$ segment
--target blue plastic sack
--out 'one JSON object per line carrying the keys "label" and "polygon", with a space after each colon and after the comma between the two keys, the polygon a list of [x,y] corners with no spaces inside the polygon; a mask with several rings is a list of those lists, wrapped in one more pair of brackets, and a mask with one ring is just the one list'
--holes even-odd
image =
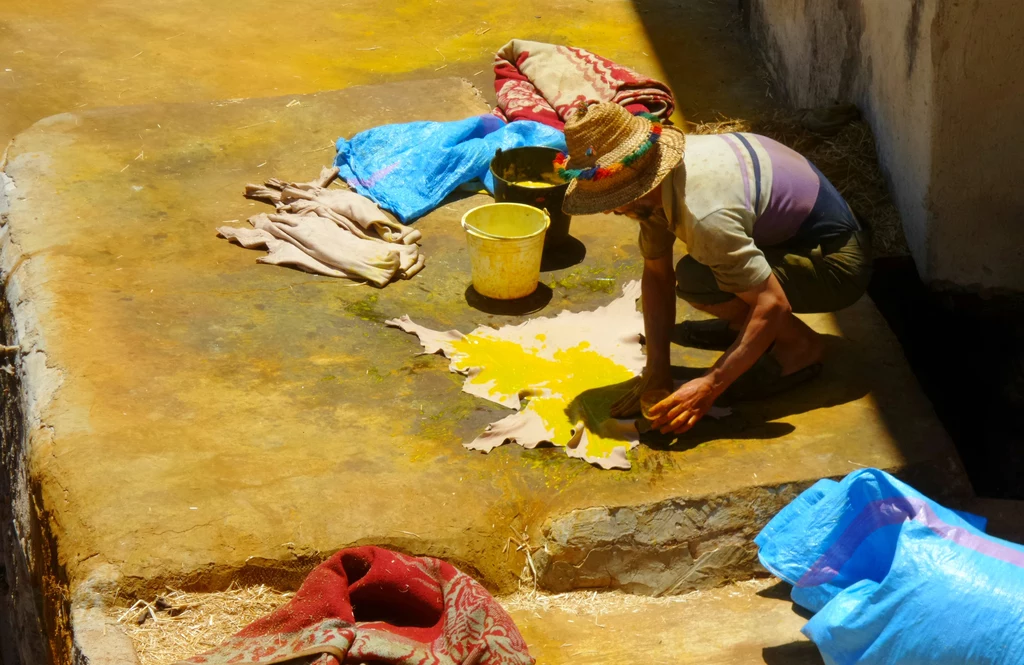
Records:
{"label": "blue plastic sack", "polygon": [[792,598],[797,604],[816,612],[847,586],[865,579],[881,582],[888,571],[888,562],[892,561],[901,527],[905,521],[921,514],[929,513],[946,523],[961,527],[974,526],[983,530],[986,524],[984,518],[950,510],[936,503],[895,477],[876,469],[865,469],[849,474],[840,482],[823,479],[804,492],[775,516],[755,539],[762,565],[775,575],[793,585]]}
{"label": "blue plastic sack", "polygon": [[336,163],[340,170],[340,176],[359,193],[372,199],[406,224],[434,209],[461,184],[480,178],[489,192],[494,192],[493,178],[489,172],[490,163],[498,147],[504,150],[525,146],[546,146],[565,151],[564,134],[558,130],[532,121],[506,122],[492,115],[483,115],[452,122],[419,122],[381,126],[360,133],[350,139],[338,139]]}
{"label": "blue plastic sack", "polygon": [[846,588],[811,619],[802,632],[818,646],[826,665],[1021,665],[1024,661],[1024,548],[987,536],[973,528],[951,530],[934,524],[911,521],[902,525],[889,572],[880,583],[865,579]]}
{"label": "blue plastic sack", "polygon": [[793,601],[817,613],[803,631],[817,645],[828,665],[959,665],[963,663],[1024,665],[1024,547],[985,535],[983,518],[946,509],[885,472],[870,468],[850,474],[842,482],[820,481],[782,510],[755,539],[763,566],[793,585]]}

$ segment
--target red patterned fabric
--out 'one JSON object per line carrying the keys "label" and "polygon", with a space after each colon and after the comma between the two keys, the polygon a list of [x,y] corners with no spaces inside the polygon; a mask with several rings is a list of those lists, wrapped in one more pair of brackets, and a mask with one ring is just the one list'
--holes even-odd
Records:
{"label": "red patterned fabric", "polygon": [[177,664],[214,665],[272,664],[292,661],[321,665],[384,663],[404,665],[533,665],[534,661],[512,619],[475,580],[436,558],[416,558],[373,547],[343,549],[313,571],[292,600],[277,611],[253,623],[215,649]]}
{"label": "red patterned fabric", "polygon": [[674,109],[674,99],[667,85],[583,49],[523,40],[512,40],[499,50],[495,58],[495,88],[499,106],[493,113],[508,121],[533,120],[562,130],[569,114],[580,104],[591,102],[615,102],[634,113],[649,112],[666,122]]}

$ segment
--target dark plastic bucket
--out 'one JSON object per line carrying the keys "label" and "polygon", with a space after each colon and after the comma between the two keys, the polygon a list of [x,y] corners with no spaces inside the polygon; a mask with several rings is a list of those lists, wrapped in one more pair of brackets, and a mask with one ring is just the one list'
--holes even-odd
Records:
{"label": "dark plastic bucket", "polygon": [[[541,147],[520,147],[504,151],[498,149],[491,163],[490,169],[495,181],[495,202],[521,203],[545,210],[551,219],[545,242],[545,247],[552,247],[562,244],[569,236],[570,216],[562,212],[562,204],[569,184],[558,180],[554,173],[553,163],[559,151],[553,148]],[[515,184],[526,181],[550,183],[550,187],[526,187]]]}

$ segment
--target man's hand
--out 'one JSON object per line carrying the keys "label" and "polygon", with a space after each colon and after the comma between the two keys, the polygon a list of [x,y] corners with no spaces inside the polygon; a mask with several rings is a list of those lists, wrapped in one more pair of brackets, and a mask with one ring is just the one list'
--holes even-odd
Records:
{"label": "man's hand", "polygon": [[705,376],[690,381],[682,386],[668,397],[651,408],[652,428],[664,434],[681,434],[692,428],[710,409],[719,394],[710,378]]}
{"label": "man's hand", "polygon": [[673,384],[670,373],[667,368],[663,371],[655,371],[648,368],[644,370],[643,374],[634,378],[630,382],[630,387],[628,392],[611,406],[610,415],[614,418],[626,418],[640,413],[642,395],[649,390],[659,389],[672,390]]}

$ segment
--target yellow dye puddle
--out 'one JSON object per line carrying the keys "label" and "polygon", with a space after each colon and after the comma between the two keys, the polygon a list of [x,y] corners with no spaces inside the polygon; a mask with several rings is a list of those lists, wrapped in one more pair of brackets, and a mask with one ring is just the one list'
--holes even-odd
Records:
{"label": "yellow dye puddle", "polygon": [[603,424],[610,418],[610,406],[615,396],[608,394],[607,387],[629,380],[634,375],[629,369],[590,349],[586,341],[572,348],[555,350],[551,359],[538,355],[545,349],[545,335],[537,335],[538,346],[526,348],[515,342],[496,338],[474,332],[451,344],[456,353],[455,368],[463,372],[479,367],[480,373],[466,382],[478,386],[489,386],[490,397],[528,393],[528,402],[522,411],[533,411],[554,434],[552,443],[563,448],[570,440],[577,422],[583,421],[588,430],[588,453],[594,457],[606,457],[625,443],[622,439],[605,437],[601,433]]}
{"label": "yellow dye puddle", "polygon": [[513,184],[519,187],[530,188],[546,188],[557,187],[559,183],[557,183],[539,180],[523,180],[514,182]]}

